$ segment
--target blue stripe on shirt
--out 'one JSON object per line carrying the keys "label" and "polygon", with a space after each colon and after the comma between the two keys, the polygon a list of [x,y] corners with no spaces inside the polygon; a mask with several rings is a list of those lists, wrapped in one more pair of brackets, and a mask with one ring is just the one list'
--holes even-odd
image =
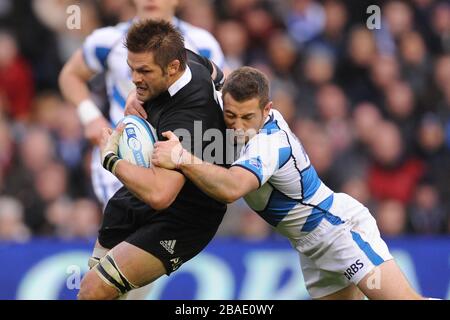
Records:
{"label": "blue stripe on shirt", "polygon": [[332,207],[334,197],[332,193],[331,195],[321,202],[316,206],[313,206],[313,209],[310,215],[308,216],[306,221],[302,228],[301,232],[310,232],[314,230],[320,223],[324,218],[333,225],[338,225],[344,223],[339,217],[334,215],[328,211]]}
{"label": "blue stripe on shirt", "polygon": [[270,224],[275,227],[284,219],[295,206],[299,204],[299,200],[292,199],[285,195],[281,192],[274,188],[271,194],[265,209],[261,211],[257,211],[259,215]]}
{"label": "blue stripe on shirt", "polygon": [[126,100],[125,99],[121,94],[116,86],[113,86],[112,91],[113,98],[119,105],[122,109],[124,109],[126,104]]}
{"label": "blue stripe on shirt", "polygon": [[310,166],[300,172],[301,178],[301,185],[303,197],[303,200],[306,201],[310,199],[316,192],[319,188],[321,184],[321,181],[318,176],[317,173],[312,165],[310,165]]}
{"label": "blue stripe on shirt", "polygon": [[108,56],[111,51],[111,48],[103,47],[96,47],[95,49],[95,53],[96,57],[105,70],[106,68],[107,70],[107,64],[106,66]]}

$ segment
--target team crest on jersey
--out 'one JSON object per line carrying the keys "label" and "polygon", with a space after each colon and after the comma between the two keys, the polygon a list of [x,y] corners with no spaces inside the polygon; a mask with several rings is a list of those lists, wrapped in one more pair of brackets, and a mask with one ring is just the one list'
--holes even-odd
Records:
{"label": "team crest on jersey", "polygon": [[256,157],[258,158],[252,158],[248,160],[250,165],[260,170],[262,167],[261,161],[260,157]]}

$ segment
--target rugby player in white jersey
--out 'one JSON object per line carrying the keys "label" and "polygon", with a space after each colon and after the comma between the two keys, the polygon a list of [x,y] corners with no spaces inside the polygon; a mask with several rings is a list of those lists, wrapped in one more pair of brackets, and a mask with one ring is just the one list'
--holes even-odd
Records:
{"label": "rugby player in white jersey", "polygon": [[[100,141],[103,127],[114,127],[123,118],[126,98],[133,87],[130,68],[127,63],[127,50],[124,46],[125,37],[133,21],[149,19],[160,19],[173,23],[184,37],[185,47],[211,60],[220,68],[224,67],[224,57],[218,42],[209,32],[178,19],[174,15],[179,0],[134,0],[137,15],[134,20],[121,23],[112,27],[100,28],[87,37],[82,48],[76,51],[65,65],[59,77],[60,88],[65,99],[77,107],[78,114],[85,130],[85,138],[92,142],[95,146],[92,153],[91,170],[92,181],[95,193],[99,201],[105,206],[108,201],[123,184],[116,177],[102,167],[98,145]],[[102,114],[100,110],[91,99],[88,84],[93,76],[105,71],[107,93],[109,101],[109,122]],[[91,268],[108,250],[101,248],[97,241],[90,264]],[[146,294],[139,294],[138,298],[142,298]],[[145,113],[141,116],[146,117]]]}
{"label": "rugby player in white jersey", "polygon": [[243,67],[230,74],[223,88],[224,117],[227,127],[240,132],[254,132],[254,135],[244,135],[245,143],[238,158],[229,169],[203,162],[183,148],[174,134],[170,132],[163,134],[169,141],[156,143],[152,158],[153,164],[168,169],[178,169],[208,195],[225,203],[230,203],[244,196],[247,204],[280,233],[287,237],[300,256],[302,270],[308,292],[313,299],[361,299],[365,296],[371,299],[423,299],[414,291],[397,265],[381,237],[375,220],[365,206],[346,194],[333,192],[320,180],[300,142],[291,131],[279,112],[272,109],[272,103],[269,99],[269,86],[267,78],[254,68]]}

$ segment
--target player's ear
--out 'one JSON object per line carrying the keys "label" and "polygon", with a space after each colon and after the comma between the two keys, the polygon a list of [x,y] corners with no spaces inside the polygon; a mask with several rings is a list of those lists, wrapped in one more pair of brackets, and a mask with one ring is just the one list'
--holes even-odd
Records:
{"label": "player's ear", "polygon": [[268,116],[269,113],[273,106],[273,102],[271,101],[270,101],[264,106],[263,111],[264,118]]}
{"label": "player's ear", "polygon": [[177,74],[179,72],[181,64],[179,60],[177,59],[176,59],[169,63],[168,70],[168,72],[169,76],[173,76]]}

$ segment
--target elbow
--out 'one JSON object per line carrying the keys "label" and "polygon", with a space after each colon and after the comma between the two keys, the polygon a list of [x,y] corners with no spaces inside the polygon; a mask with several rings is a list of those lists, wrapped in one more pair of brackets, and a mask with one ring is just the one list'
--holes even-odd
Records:
{"label": "elbow", "polygon": [[230,204],[238,200],[241,196],[236,192],[229,190],[231,191],[226,192],[220,200],[223,200],[221,201],[227,204]]}
{"label": "elbow", "polygon": [[63,87],[63,85],[65,78],[65,73],[66,75],[65,67],[63,67],[63,68],[60,72],[58,76],[58,84],[60,89],[64,88]]}
{"label": "elbow", "polygon": [[63,90],[64,90],[65,84],[67,81],[68,77],[70,77],[70,71],[67,65],[67,63],[62,69],[59,74],[58,77],[58,84],[60,89]]}
{"label": "elbow", "polygon": [[174,199],[169,198],[167,195],[150,193],[144,200],[149,206],[158,211],[160,211],[166,209],[172,204]]}
{"label": "elbow", "polygon": [[167,209],[170,205],[172,203],[161,201],[154,201],[150,206],[154,209],[158,211],[161,211]]}

